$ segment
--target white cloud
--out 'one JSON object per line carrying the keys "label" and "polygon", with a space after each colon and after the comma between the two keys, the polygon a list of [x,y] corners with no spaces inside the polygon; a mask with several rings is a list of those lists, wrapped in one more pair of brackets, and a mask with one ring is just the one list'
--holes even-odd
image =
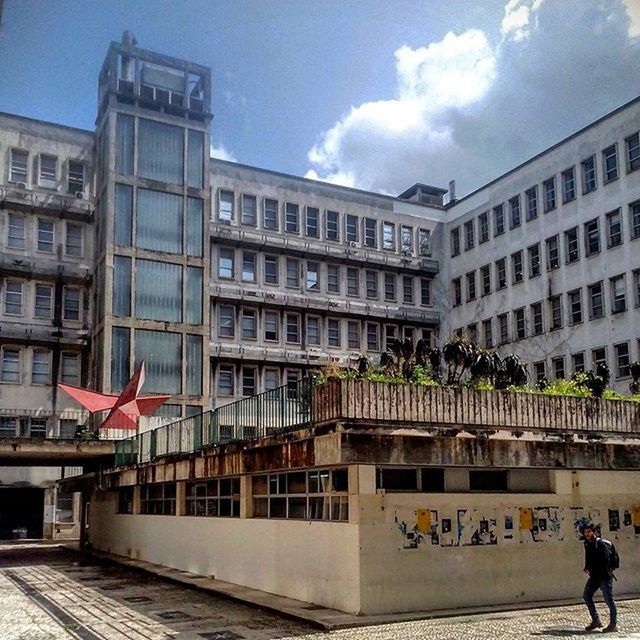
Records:
{"label": "white cloud", "polygon": [[640,37],[640,0],[622,0],[629,20],[628,35],[631,38],[635,38]]}
{"label": "white cloud", "polygon": [[322,135],[307,155],[311,165],[307,177],[377,191],[398,193],[415,181],[444,186],[455,177],[460,196],[491,179],[637,95],[640,84],[640,38],[631,38],[632,29],[640,28],[640,22],[632,19],[640,0],[581,0],[575,3],[534,0],[508,0],[494,44],[482,30],[472,28],[460,34],[448,33],[439,41],[415,49],[405,45],[395,52],[397,95],[353,106]]}
{"label": "white cloud", "polygon": [[212,143],[210,145],[210,156],[215,158],[232,162],[237,162],[237,161],[232,152],[231,152],[221,143],[217,146]]}

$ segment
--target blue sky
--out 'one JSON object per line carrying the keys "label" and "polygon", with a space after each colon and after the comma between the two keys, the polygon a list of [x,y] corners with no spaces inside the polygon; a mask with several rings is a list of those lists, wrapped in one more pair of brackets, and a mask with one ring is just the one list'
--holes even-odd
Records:
{"label": "blue sky", "polygon": [[6,0],[0,46],[0,110],[92,130],[95,115],[97,76],[110,40],[119,40],[124,29],[132,29],[141,47],[206,64],[213,69],[213,145],[239,162],[385,192],[399,192],[417,180],[445,186],[456,177],[460,196],[640,93],[640,0],[385,0],[206,1],[186,0]]}

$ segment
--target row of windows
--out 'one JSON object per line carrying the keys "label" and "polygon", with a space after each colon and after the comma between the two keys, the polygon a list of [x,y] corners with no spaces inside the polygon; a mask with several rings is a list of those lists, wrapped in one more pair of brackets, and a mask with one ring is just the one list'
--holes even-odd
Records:
{"label": "row of windows", "polygon": [[[35,249],[39,252],[51,254],[56,253],[60,237],[64,238],[64,255],[73,258],[83,257],[84,249],[83,226],[66,221],[57,221],[47,218],[38,218],[34,221],[30,218],[18,213],[7,213],[6,247],[14,249],[27,250]],[[34,223],[36,228],[31,228]]]}
{"label": "row of windows", "polygon": [[[556,208],[559,201],[558,188],[561,192],[563,204],[573,201],[577,196],[576,173],[575,167],[570,167],[561,173],[559,183],[554,175],[542,183],[542,202],[539,201],[538,185],[534,185],[524,193],[524,199],[518,194],[509,199],[507,203],[502,203],[493,207],[493,237],[505,234],[508,216],[510,229],[520,226],[524,215],[526,221],[536,219],[541,209],[546,213]],[[617,145],[613,144],[602,152],[602,165],[603,185],[616,180],[620,174]],[[597,170],[596,156],[592,155],[580,163],[582,193],[586,194],[597,189]],[[640,135],[636,133],[625,140],[625,152],[627,173],[640,168]],[[491,222],[489,209],[479,215],[477,221],[477,243],[481,244],[489,240]],[[472,249],[476,244],[476,221],[472,219],[465,222],[463,226],[465,252]],[[459,255],[462,248],[461,227],[456,227],[450,231],[450,249],[452,258]]]}
{"label": "row of windows", "polygon": [[[497,316],[497,335],[493,334],[493,318],[481,321],[482,335],[482,345],[486,348],[491,348],[497,344],[507,344],[511,339],[515,341],[542,334],[545,330],[554,331],[566,325],[576,325],[584,322],[583,288],[578,288],[566,293],[566,304],[563,304],[564,297],[560,295],[551,296],[547,301],[538,301],[530,305],[528,309],[521,307],[512,311],[512,320],[510,328],[508,313],[502,313]],[[594,320],[605,316],[605,304],[604,285],[601,280],[586,287],[586,304],[588,311],[588,320]],[[622,274],[609,280],[611,313],[619,313],[625,311],[627,306],[626,275]],[[640,306],[640,269],[633,272],[633,299],[635,307]],[[467,335],[474,342],[478,342],[478,323],[472,323],[467,328]]]}
{"label": "row of windows", "polygon": [[[52,351],[45,349],[15,346],[3,346],[1,350],[0,371],[0,382],[16,384],[50,385],[52,376]],[[80,354],[62,351],[60,360],[58,379],[62,383],[78,386],[80,382]]]}
{"label": "row of windows", "polygon": [[84,418],[60,418],[59,420],[54,416],[35,417],[25,416],[0,416],[0,437],[13,437],[36,438],[54,437],[64,439],[71,439],[75,438],[79,427],[79,423],[83,422]]}
{"label": "row of windows", "polygon": [[220,397],[232,397],[236,395],[236,388],[240,389],[242,396],[249,397],[264,391],[275,389],[283,385],[295,385],[300,380],[302,373],[300,369],[290,368],[281,369],[277,367],[266,366],[262,367],[221,363],[212,371],[215,378],[214,388],[216,389],[216,395]]}
{"label": "row of windows", "polygon": [[[342,214],[337,211],[321,209],[267,198],[260,199],[254,195],[242,194],[238,196],[231,190],[218,189],[218,220],[229,221],[237,219],[242,224],[278,232],[282,229],[286,233],[335,242],[344,242],[350,245],[358,244],[365,247],[377,248],[409,255],[429,256],[431,253],[430,240],[431,233],[429,229],[419,228],[416,233],[412,226],[398,224],[350,214]],[[257,210],[261,204],[261,213]]]}
{"label": "row of windows", "polygon": [[[61,188],[72,194],[80,194],[84,191],[85,183],[85,166],[83,162],[71,159],[61,162],[55,155],[40,153],[35,158],[35,174],[34,183],[43,188],[57,190]],[[10,183],[30,185],[30,172],[29,151],[13,148],[10,152],[10,158],[8,178]]]}
{"label": "row of windows", "polygon": [[261,283],[268,285],[280,285],[282,280],[287,288],[318,292],[324,289],[328,293],[360,297],[363,290],[367,299],[380,299],[383,286],[382,298],[386,301],[397,301],[399,296],[405,304],[419,304],[426,306],[432,305],[431,280],[376,271],[325,263],[313,260],[303,260],[223,247],[218,247],[217,252],[217,268],[212,266],[213,274],[222,280],[237,280],[239,276],[241,282],[257,283],[261,274]]}
{"label": "row of windows", "polygon": [[[4,315],[21,317],[27,315],[27,308],[32,309],[32,317],[39,319],[52,319],[54,312],[54,285],[35,281],[29,281],[7,278],[2,283],[2,294],[3,305],[2,310]],[[82,288],[64,285],[62,296],[62,319],[72,321],[80,321],[84,318],[83,303],[83,292]]]}

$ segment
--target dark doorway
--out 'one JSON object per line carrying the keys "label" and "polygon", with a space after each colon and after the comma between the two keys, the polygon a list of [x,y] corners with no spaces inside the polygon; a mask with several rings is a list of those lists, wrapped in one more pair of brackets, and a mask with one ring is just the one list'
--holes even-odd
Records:
{"label": "dark doorway", "polygon": [[34,488],[1,488],[0,493],[0,539],[13,539],[17,537],[23,537],[39,539],[43,537],[44,497],[44,489]]}

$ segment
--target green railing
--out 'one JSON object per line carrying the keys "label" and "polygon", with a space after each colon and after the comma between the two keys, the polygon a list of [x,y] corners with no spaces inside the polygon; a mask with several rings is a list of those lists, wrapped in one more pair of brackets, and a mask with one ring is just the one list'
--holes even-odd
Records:
{"label": "green railing", "polygon": [[188,453],[230,442],[255,439],[286,431],[294,430],[314,421],[313,398],[313,377],[300,380],[266,392],[239,400],[217,408],[116,442],[116,467],[150,461],[158,457],[181,453]]}

